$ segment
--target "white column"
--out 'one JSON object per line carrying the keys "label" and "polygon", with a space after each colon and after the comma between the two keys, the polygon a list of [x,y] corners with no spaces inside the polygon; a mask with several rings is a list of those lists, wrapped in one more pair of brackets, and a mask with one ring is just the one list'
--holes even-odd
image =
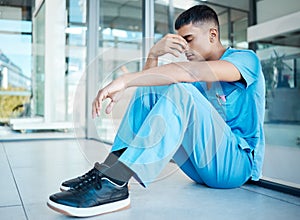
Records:
{"label": "white column", "polygon": [[66,100],[65,93],[65,36],[66,14],[66,0],[45,0],[45,89],[44,117],[45,122],[56,122],[65,120],[65,104]]}
{"label": "white column", "polygon": [[86,91],[87,95],[86,104],[86,109],[87,133],[86,131],[87,138],[93,138],[97,139],[98,136],[94,121],[91,117],[92,107],[92,103],[95,96],[99,88],[97,88],[97,83],[102,81],[103,77],[102,73],[99,70],[99,56],[98,52],[99,48],[99,29],[100,7],[100,1],[96,0],[88,0],[87,3],[87,27],[88,25],[87,34],[87,81]]}
{"label": "white column", "polygon": [[148,53],[151,47],[153,46],[154,42],[154,0],[143,0],[143,64],[141,65],[144,65],[144,61],[145,62],[148,55]]}

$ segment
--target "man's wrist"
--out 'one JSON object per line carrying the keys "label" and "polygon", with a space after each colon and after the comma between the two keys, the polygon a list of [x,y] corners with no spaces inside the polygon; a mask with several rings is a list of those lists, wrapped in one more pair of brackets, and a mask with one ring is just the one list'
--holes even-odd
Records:
{"label": "man's wrist", "polygon": [[150,60],[158,60],[158,56],[154,55],[156,54],[150,53],[149,52],[147,59]]}
{"label": "man's wrist", "polygon": [[121,79],[124,86],[124,89],[128,89],[126,88],[130,87],[130,81],[132,80],[131,77],[131,75],[134,73],[125,73],[127,74],[123,74],[120,78]]}
{"label": "man's wrist", "polygon": [[153,59],[157,60],[158,59],[158,55],[153,51],[153,48],[151,48],[148,54],[148,58],[147,56],[148,59]]}

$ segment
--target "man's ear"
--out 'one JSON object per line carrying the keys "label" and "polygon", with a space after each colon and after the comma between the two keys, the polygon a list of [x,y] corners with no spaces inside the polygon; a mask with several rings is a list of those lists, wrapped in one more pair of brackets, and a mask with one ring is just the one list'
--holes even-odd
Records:
{"label": "man's ear", "polygon": [[216,40],[218,40],[218,34],[219,34],[217,29],[215,28],[210,28],[209,33],[209,38],[211,43],[212,43]]}

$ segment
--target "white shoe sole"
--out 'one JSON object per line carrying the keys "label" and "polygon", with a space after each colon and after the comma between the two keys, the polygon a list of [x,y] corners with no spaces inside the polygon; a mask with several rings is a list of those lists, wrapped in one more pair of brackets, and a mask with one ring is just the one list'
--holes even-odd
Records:
{"label": "white shoe sole", "polygon": [[[67,191],[71,189],[72,188],[61,185],[60,187],[60,191],[61,191],[64,192],[62,191]],[[130,186],[128,183],[128,190],[130,190]]]}
{"label": "white shoe sole", "polygon": [[88,208],[77,208],[64,205],[60,204],[54,202],[49,199],[47,203],[48,206],[52,209],[56,211],[65,215],[79,217],[88,217],[113,212],[122,210],[130,207],[130,197],[127,197],[129,198],[123,200],[94,207]]}
{"label": "white shoe sole", "polygon": [[60,188],[61,191],[67,191],[72,188],[61,185]]}

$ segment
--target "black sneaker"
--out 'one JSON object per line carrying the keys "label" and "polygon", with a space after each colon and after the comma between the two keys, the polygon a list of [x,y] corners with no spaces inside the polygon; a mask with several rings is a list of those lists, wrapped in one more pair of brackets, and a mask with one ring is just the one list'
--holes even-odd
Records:
{"label": "black sneaker", "polygon": [[108,168],[108,166],[104,164],[100,164],[97,162],[96,162],[93,168],[89,171],[83,175],[69,180],[65,181],[61,184],[60,189],[62,191],[66,191],[74,188],[78,185],[84,181],[88,179],[93,175],[96,173],[100,172],[98,171],[104,168]]}
{"label": "black sneaker", "polygon": [[130,199],[128,191],[127,183],[122,184],[124,185],[119,185],[115,183],[101,173],[99,171],[98,174],[91,175],[91,178],[85,180],[78,185],[73,189],[66,191],[57,193],[50,196],[47,205],[52,209],[66,215],[80,217],[88,217],[116,211],[124,209],[130,207]]}

